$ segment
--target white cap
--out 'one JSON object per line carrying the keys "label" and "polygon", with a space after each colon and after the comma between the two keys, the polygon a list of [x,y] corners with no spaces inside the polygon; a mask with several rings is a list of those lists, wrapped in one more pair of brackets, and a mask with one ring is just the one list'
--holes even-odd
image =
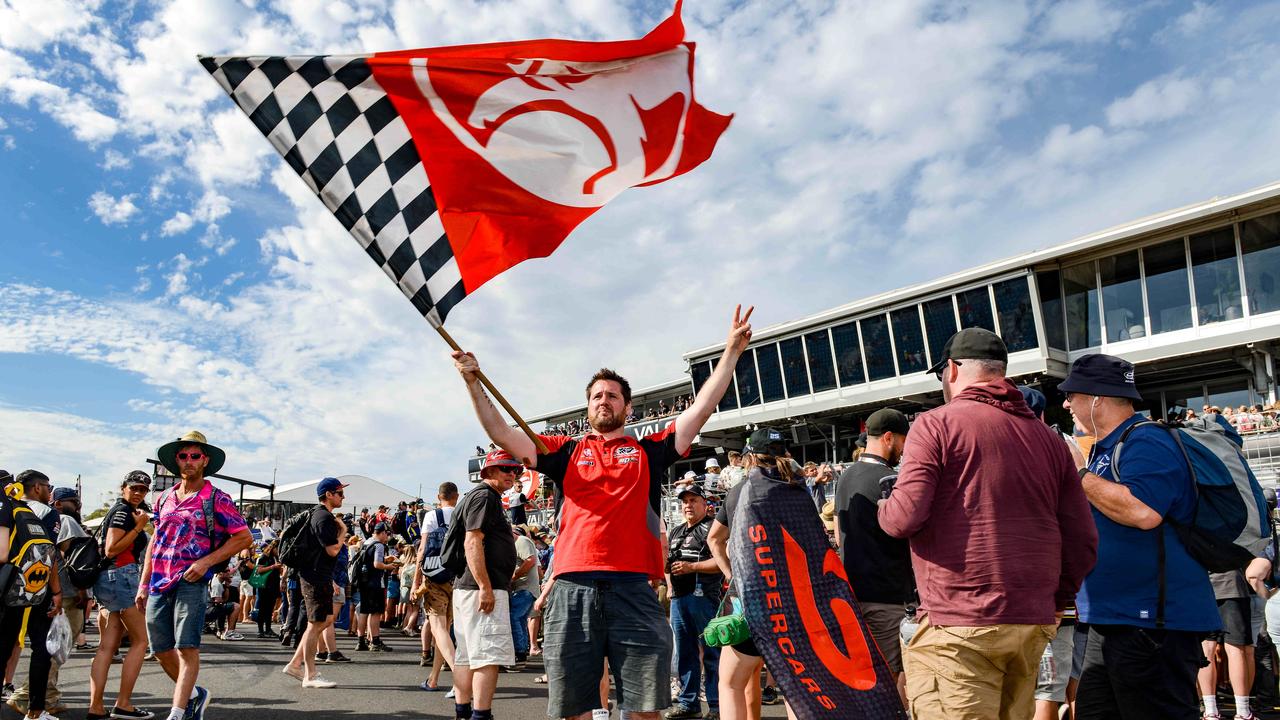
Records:
{"label": "white cap", "polygon": [[698,476],[694,471],[690,470],[685,473],[682,479],[687,480],[695,480]]}
{"label": "white cap", "polygon": [[718,461],[715,457],[712,457],[707,459],[705,466],[707,468],[720,468],[720,465]]}

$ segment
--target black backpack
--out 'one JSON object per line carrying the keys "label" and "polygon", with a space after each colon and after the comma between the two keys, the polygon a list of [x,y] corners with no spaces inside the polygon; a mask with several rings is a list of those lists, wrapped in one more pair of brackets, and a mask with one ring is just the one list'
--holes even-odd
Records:
{"label": "black backpack", "polygon": [[4,509],[11,512],[10,555],[7,561],[0,566],[0,614],[4,607],[37,607],[48,599],[52,590],[50,580],[55,570],[57,550],[53,539],[28,505],[20,500],[14,500],[4,503]]}
{"label": "black backpack", "polygon": [[386,545],[375,541],[362,547],[351,570],[350,579],[353,587],[373,586],[372,577],[376,569],[372,567],[375,547],[380,544]]}
{"label": "black backpack", "polygon": [[319,553],[323,552],[319,540],[311,528],[311,521],[316,508],[301,511],[287,519],[282,529],[279,542],[280,560],[286,567],[297,570],[315,568]]}
{"label": "black backpack", "polygon": [[63,562],[72,585],[78,589],[88,589],[94,586],[102,572],[112,564],[112,560],[105,557],[98,538],[90,536],[71,539],[63,558]]}
{"label": "black backpack", "polygon": [[419,567],[425,579],[438,583],[448,583],[456,577],[455,572],[443,566],[442,561],[442,555],[446,536],[451,524],[445,521],[443,510],[438,508],[434,510],[436,518],[436,526],[427,534],[425,548],[419,563]]}

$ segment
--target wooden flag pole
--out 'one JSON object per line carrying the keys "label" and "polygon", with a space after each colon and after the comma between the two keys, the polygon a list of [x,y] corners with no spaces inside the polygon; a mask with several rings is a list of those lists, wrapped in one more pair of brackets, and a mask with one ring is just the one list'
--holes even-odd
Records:
{"label": "wooden flag pole", "polygon": [[[481,370],[477,370],[476,374],[481,383],[515,421],[518,425],[534,444],[538,452],[544,454],[549,452],[548,448],[498,390],[494,386]],[[448,345],[455,351],[464,352],[458,344],[445,329],[442,325],[432,325]]]}

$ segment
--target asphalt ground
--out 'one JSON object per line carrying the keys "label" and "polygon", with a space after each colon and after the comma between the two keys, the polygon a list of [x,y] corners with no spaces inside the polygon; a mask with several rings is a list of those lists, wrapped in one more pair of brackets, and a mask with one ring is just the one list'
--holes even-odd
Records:
{"label": "asphalt ground", "polygon": [[[280,672],[293,650],[279,645],[279,640],[260,640],[251,631],[243,641],[225,642],[207,634],[204,639],[199,684],[209,690],[213,699],[205,716],[210,720],[293,720],[321,718],[337,720],[384,720],[390,716],[453,720],[453,701],[445,697],[445,690],[430,693],[417,688],[429,671],[418,667],[420,653],[417,638],[407,638],[392,630],[384,631],[387,644],[396,649],[391,653],[355,652],[355,640],[339,630],[339,649],[354,662],[322,665],[322,676],[338,683],[335,689],[302,689],[300,682]],[[546,718],[547,689],[533,680],[543,672],[539,657],[534,656],[522,673],[501,673],[493,707],[496,718]],[[61,673],[63,694],[68,710],[58,715],[61,720],[83,720],[88,707],[88,677],[93,651],[73,652]],[[173,685],[156,661],[146,661],[134,692],[134,705],[155,712],[159,720],[168,715]],[[106,701],[108,710],[118,687],[120,665],[113,664],[107,686]],[[781,705],[764,707],[765,718],[786,717]],[[5,707],[0,712],[4,720],[20,718],[15,710]],[[26,675],[26,654],[16,673],[19,684]],[[446,669],[441,676],[441,686],[447,689],[452,677]],[[89,628],[88,642],[97,645],[96,630]]]}

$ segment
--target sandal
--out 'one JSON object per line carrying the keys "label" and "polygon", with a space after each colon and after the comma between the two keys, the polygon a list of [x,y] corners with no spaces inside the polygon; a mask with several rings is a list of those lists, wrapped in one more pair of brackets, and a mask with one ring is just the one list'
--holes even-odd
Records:
{"label": "sandal", "polygon": [[536,684],[548,684],[548,679],[547,675],[543,674],[535,678],[533,681]]}

